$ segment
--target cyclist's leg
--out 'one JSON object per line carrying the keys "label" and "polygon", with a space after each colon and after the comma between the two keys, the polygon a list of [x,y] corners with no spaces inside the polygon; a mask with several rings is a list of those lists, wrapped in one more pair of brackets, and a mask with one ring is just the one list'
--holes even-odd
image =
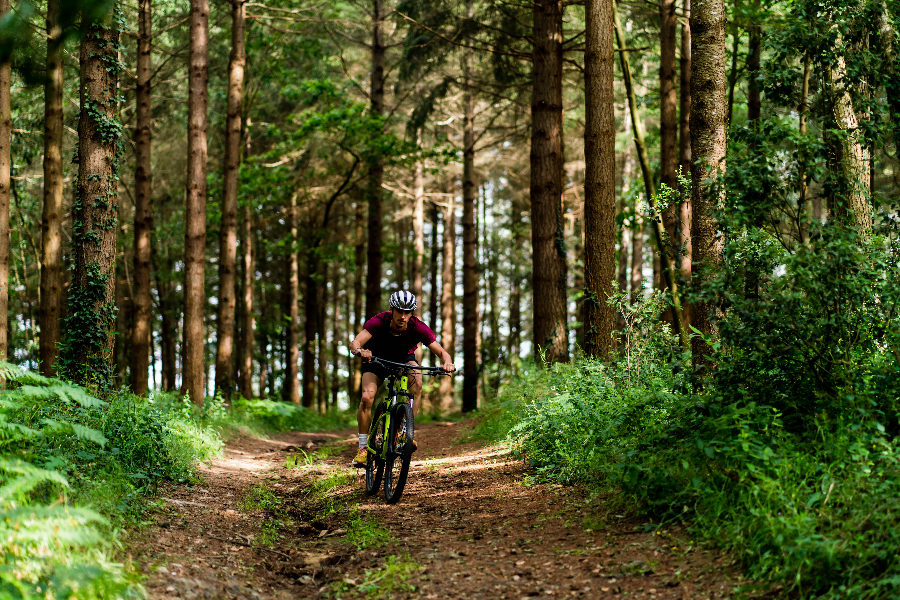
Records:
{"label": "cyclist's leg", "polygon": [[361,382],[361,400],[359,406],[357,415],[358,425],[358,432],[362,434],[367,434],[371,424],[372,412],[372,407],[378,387],[381,385],[382,380],[378,376],[371,372],[363,372]]}
{"label": "cyclist's leg", "polygon": [[[421,400],[422,394],[422,376],[420,371],[411,371],[408,375],[408,390],[413,394],[414,398],[413,408],[414,414],[414,418],[417,417],[422,404]],[[407,363],[409,364],[418,366],[418,362],[411,360]]]}

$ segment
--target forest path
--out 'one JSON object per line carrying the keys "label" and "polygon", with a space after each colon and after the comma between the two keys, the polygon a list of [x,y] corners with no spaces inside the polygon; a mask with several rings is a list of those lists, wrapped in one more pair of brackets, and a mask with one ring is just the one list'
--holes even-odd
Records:
{"label": "forest path", "polygon": [[148,575],[144,584],[153,599],[272,598],[338,598],[517,599],[530,597],[571,598],[728,598],[741,578],[729,558],[694,548],[682,530],[644,531],[643,522],[609,512],[606,501],[577,488],[533,483],[524,465],[502,447],[459,441],[469,423],[426,423],[415,429],[419,447],[401,503],[388,507],[382,496],[366,497],[362,472],[347,468],[357,445],[353,431],[311,433],[285,432],[272,439],[240,437],[229,442],[222,457],[201,468],[202,481],[192,486],[176,485],[163,489],[149,525],[126,541],[137,563]]}

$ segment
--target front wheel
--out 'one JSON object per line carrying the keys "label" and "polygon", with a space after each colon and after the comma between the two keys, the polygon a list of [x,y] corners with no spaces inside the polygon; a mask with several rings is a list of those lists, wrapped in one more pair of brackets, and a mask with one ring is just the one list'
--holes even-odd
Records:
{"label": "front wheel", "polygon": [[414,426],[413,408],[407,403],[400,403],[395,406],[392,413],[388,440],[389,446],[387,450],[385,465],[385,498],[388,504],[397,503],[401,498],[407,479],[413,446]]}
{"label": "front wheel", "polygon": [[369,434],[369,450],[367,454],[366,468],[365,470],[366,494],[371,496],[377,493],[381,484],[385,464],[382,458],[382,450],[386,437],[385,425],[386,421],[385,414],[385,403],[378,404],[374,412],[372,425]]}

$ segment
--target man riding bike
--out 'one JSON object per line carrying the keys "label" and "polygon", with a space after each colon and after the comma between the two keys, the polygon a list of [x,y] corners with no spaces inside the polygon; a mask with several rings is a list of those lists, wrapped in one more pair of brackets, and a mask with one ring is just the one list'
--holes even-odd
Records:
{"label": "man riding bike", "polygon": [[[361,387],[361,399],[358,410],[359,451],[354,460],[354,466],[366,467],[368,432],[371,422],[371,410],[377,390],[389,373],[385,368],[369,362],[374,356],[388,361],[418,365],[415,354],[420,342],[440,357],[442,370],[449,373],[455,370],[451,357],[436,340],[435,334],[423,321],[412,315],[417,307],[416,297],[408,291],[398,291],[390,296],[391,310],[377,314],[366,322],[363,329],[349,345],[351,353],[360,355],[363,359]],[[418,416],[422,386],[421,374],[412,370],[408,375],[408,390],[414,395],[413,408],[414,416]],[[416,446],[413,439],[414,451]]]}

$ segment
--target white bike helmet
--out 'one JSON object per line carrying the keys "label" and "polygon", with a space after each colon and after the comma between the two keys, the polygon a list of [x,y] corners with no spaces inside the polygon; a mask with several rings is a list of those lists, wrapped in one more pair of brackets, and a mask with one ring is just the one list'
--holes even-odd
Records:
{"label": "white bike helmet", "polygon": [[415,295],[407,291],[398,291],[391,295],[390,300],[390,306],[399,310],[410,311],[414,311],[417,307],[417,301]]}

